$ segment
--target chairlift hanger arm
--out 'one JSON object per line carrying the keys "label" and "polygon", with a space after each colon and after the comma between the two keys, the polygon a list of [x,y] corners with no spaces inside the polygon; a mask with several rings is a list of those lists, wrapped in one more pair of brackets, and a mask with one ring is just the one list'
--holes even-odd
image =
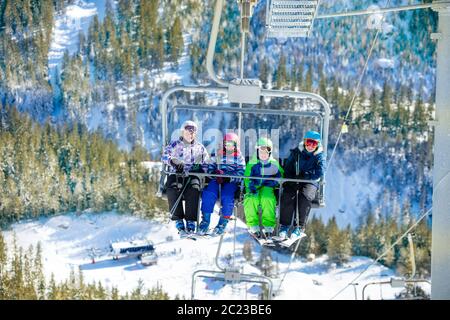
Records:
{"label": "chairlift hanger arm", "polygon": [[214,15],[208,47],[206,59],[206,65],[207,71],[211,79],[215,81],[218,84],[227,87],[229,83],[219,78],[215,73],[213,63],[215,50],[217,39],[218,32],[221,18],[224,0],[217,0],[215,6]]}

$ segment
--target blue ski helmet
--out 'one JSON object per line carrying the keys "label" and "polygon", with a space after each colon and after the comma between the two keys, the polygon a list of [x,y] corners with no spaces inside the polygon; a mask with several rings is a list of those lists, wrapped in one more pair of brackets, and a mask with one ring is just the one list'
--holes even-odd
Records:
{"label": "blue ski helmet", "polygon": [[318,141],[319,146],[321,143],[321,138],[320,133],[319,133],[315,131],[307,131],[305,135],[303,140],[310,139]]}

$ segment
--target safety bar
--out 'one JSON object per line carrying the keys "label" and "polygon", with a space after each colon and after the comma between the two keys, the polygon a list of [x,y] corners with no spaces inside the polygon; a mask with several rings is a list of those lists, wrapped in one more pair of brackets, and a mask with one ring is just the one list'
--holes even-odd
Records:
{"label": "safety bar", "polygon": [[183,174],[179,174],[174,172],[171,172],[164,170],[164,174],[169,175],[177,174],[181,176],[191,176],[189,175],[200,177],[211,177],[234,178],[241,179],[262,180],[260,179],[266,180],[270,180],[280,182],[280,184],[284,184],[286,182],[309,183],[316,183],[320,182],[320,179],[314,180],[297,179],[283,178],[260,177],[247,176],[229,175],[212,174],[206,173],[187,172]]}

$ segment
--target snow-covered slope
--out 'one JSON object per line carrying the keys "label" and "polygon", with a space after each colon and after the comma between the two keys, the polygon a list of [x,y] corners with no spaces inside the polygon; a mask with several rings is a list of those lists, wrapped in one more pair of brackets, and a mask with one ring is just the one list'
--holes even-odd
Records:
{"label": "snow-covered slope", "polygon": [[57,78],[55,72],[59,71],[60,72],[62,61],[65,51],[69,51],[69,54],[73,54],[78,50],[79,38],[79,33],[83,31],[86,35],[90,22],[95,15],[99,15],[98,8],[101,5],[91,2],[78,1],[73,4],[68,6],[63,14],[56,16],[53,29],[51,46],[49,51],[48,58],[49,72],[51,76],[53,88],[55,79]]}
{"label": "snow-covered slope", "polygon": [[[193,272],[200,269],[217,270],[214,261],[219,238],[203,239],[195,241],[187,239],[180,240],[172,223],[162,220],[144,220],[133,216],[110,213],[97,214],[85,213],[80,215],[70,214],[36,220],[26,221],[13,225],[11,230],[4,233],[7,244],[11,246],[14,232],[17,237],[17,243],[26,248],[41,242],[43,251],[44,267],[48,278],[53,272],[57,281],[68,277],[71,269],[77,272],[78,268],[82,270],[87,282],[100,281],[108,287],[116,286],[121,293],[129,292],[137,287],[139,279],[143,281],[144,289],[153,287],[159,282],[172,298],[178,295],[189,299],[191,295],[191,281]],[[367,266],[374,261],[364,257],[354,257],[346,267],[334,268],[327,263],[325,255],[309,262],[297,258],[292,264],[275,299],[329,299],[350,282]],[[145,267],[135,258],[126,258],[115,261],[109,257],[105,257],[92,264],[87,251],[93,247],[101,248],[109,246],[109,242],[134,238],[150,238],[154,243],[159,257],[157,265]],[[194,292],[196,299],[255,299],[261,291],[261,287],[250,284],[233,286],[229,285],[224,286],[223,282],[199,278]],[[241,267],[245,274],[261,274],[260,270],[243,258],[242,250],[245,242],[250,241],[254,247],[253,256],[254,263],[258,258],[262,250],[248,235],[244,224],[238,220],[236,228],[236,265]],[[363,287],[366,283],[376,281],[388,281],[394,272],[376,263],[358,279],[357,293],[360,300]],[[364,294],[371,299],[392,298],[401,290],[388,287],[369,286]],[[278,261],[279,274],[278,279],[273,279],[275,290],[279,288],[280,280],[289,263],[289,255],[271,252],[274,265]],[[227,234],[223,241],[220,263],[223,267],[227,262],[226,256],[233,255],[233,239],[232,234]],[[350,286],[337,297],[337,299],[355,299],[354,287]],[[216,224],[217,214],[212,222]],[[228,230],[233,229],[232,223]]]}
{"label": "snow-covered slope", "polygon": [[[376,202],[378,196],[383,189],[380,185],[371,180],[369,172],[371,169],[367,166],[363,166],[357,171],[346,173],[334,163],[327,171],[325,190],[326,207],[321,209],[313,209],[312,213],[321,216],[324,222],[335,215],[336,221],[342,229],[349,223],[355,228],[359,223],[361,218],[364,218],[367,213],[367,208],[368,202],[375,206],[380,205]],[[335,163],[339,160],[334,159]]]}

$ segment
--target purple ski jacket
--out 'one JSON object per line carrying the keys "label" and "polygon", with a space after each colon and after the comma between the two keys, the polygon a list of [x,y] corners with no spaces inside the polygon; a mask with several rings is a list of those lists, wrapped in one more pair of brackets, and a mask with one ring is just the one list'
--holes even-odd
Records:
{"label": "purple ski jacket", "polygon": [[200,143],[194,140],[192,143],[188,143],[181,137],[167,145],[164,151],[162,159],[163,163],[169,166],[168,172],[176,173],[176,170],[172,166],[170,162],[174,159],[180,160],[184,162],[184,171],[187,172],[192,171],[194,165],[198,165],[199,169],[206,173],[208,168],[209,156],[207,151],[205,147]]}

